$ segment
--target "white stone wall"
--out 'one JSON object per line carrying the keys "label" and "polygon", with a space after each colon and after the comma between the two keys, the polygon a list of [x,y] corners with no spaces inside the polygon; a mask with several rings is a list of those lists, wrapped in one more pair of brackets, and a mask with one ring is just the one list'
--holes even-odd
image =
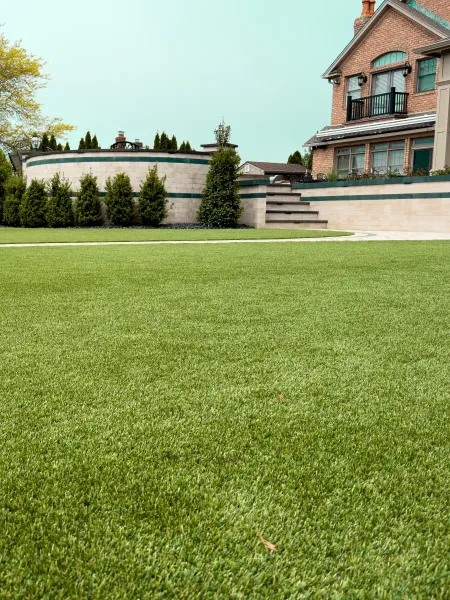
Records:
{"label": "white stone wall", "polygon": [[[436,181],[406,184],[362,185],[343,187],[322,187],[301,189],[303,201],[309,201],[311,210],[318,210],[320,219],[328,220],[328,229],[403,231],[414,232],[450,232],[450,198],[401,198],[406,195],[450,193],[450,182]],[[369,199],[348,199],[324,201],[314,201],[314,197],[336,197],[338,196],[352,197],[359,196],[369,196]],[[383,198],[387,195],[392,198]]]}
{"label": "white stone wall", "polygon": [[[206,176],[209,169],[209,164],[197,164],[190,162],[182,162],[182,160],[198,160],[207,161],[211,160],[211,155],[203,153],[195,154],[188,153],[142,152],[107,152],[79,152],[47,153],[29,157],[23,165],[23,172],[29,183],[33,179],[39,179],[50,180],[56,172],[70,181],[74,193],[79,189],[79,181],[82,175],[90,173],[97,177],[100,192],[104,192],[107,178],[113,177],[118,173],[124,172],[129,175],[133,191],[139,192],[141,183],[145,178],[149,169],[157,164],[159,177],[166,176],[166,188],[169,194],[201,195],[206,183]],[[176,223],[195,222],[197,212],[201,199],[188,197],[174,198],[169,196],[167,223]],[[143,160],[156,158],[181,160],[178,162],[147,162]],[[53,162],[49,164],[40,164],[33,166],[33,162],[63,160],[66,162]],[[91,159],[91,162],[80,162],[79,159]],[[115,159],[106,163],[100,159]]]}

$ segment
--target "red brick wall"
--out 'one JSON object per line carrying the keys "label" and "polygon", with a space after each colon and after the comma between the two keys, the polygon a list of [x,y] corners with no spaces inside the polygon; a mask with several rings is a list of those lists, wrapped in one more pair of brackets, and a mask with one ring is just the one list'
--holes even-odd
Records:
{"label": "red brick wall", "polygon": [[437,15],[449,21],[450,21],[450,4],[449,0],[417,0],[417,3],[429,10],[433,11]]}
{"label": "red brick wall", "polygon": [[[416,94],[417,59],[422,58],[414,53],[414,49],[435,42],[441,39],[436,36],[393,9],[388,9],[375,26],[354,50],[350,57],[341,65],[342,73],[341,86],[334,86],[332,113],[332,125],[346,123],[346,77],[364,72],[368,75],[368,82],[362,86],[362,96],[371,96],[371,74],[378,72],[371,67],[372,61],[383,53],[396,50],[406,52],[410,63],[413,67],[413,71],[406,81],[406,92],[410,93],[409,102],[409,113],[417,113],[436,109],[437,101],[437,92],[433,91],[420,94]],[[431,9],[430,4],[450,4],[450,0],[433,0],[433,2],[427,2],[427,8]],[[377,71],[386,70],[385,66]],[[450,12],[450,6],[446,11]]]}

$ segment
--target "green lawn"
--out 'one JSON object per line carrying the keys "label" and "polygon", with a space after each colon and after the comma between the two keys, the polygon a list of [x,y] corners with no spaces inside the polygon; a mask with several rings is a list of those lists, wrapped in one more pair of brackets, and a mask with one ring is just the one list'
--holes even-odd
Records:
{"label": "green lawn", "polygon": [[[196,598],[345,599],[442,599],[450,597],[449,542],[449,244],[444,242],[375,242],[361,243],[35,248],[0,248],[0,599],[188,599]],[[258,533],[277,546],[277,553],[267,552],[257,539]]]}
{"label": "green lawn", "polygon": [[351,233],[322,230],[287,230],[265,229],[225,229],[221,230],[181,229],[51,229],[47,228],[37,229],[13,228],[0,228],[0,244],[11,243],[72,242],[107,241],[157,241],[212,240],[271,239],[285,239],[309,237],[330,237],[346,235],[352,235]]}

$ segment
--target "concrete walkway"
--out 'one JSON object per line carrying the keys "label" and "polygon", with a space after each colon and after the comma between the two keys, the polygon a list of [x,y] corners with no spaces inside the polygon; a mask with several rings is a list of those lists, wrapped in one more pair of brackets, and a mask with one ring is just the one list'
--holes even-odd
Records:
{"label": "concrete walkway", "polygon": [[450,240],[450,232],[446,233],[392,232],[375,231],[371,232],[363,231],[365,232],[355,232],[354,236],[311,238],[273,239],[214,240],[158,241],[127,241],[65,242],[26,243],[8,244],[0,244],[0,248],[35,247],[54,247],[77,246],[103,246],[126,245],[157,245],[204,244],[223,244],[246,243],[284,243],[339,242],[382,241],[419,241]]}

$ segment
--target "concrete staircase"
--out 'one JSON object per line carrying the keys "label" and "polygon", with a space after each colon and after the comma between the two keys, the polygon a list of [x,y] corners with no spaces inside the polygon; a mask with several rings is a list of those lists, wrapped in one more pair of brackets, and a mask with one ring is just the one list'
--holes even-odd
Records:
{"label": "concrete staircase", "polygon": [[328,222],[323,220],[319,220],[319,212],[310,210],[310,202],[303,202],[301,193],[295,192],[290,185],[283,185],[277,184],[267,186],[266,213],[266,228],[289,229],[327,229]]}

